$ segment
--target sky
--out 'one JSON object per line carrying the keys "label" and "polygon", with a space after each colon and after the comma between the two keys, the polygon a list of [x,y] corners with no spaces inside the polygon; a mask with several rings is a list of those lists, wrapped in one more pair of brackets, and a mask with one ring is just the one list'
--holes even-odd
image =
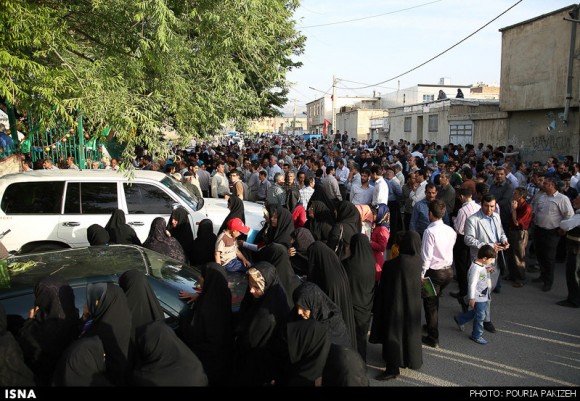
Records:
{"label": "sky", "polygon": [[[306,110],[306,103],[331,93],[333,74],[338,78],[336,96],[373,96],[373,91],[386,93],[420,84],[438,84],[441,77],[449,78],[452,85],[467,85],[479,83],[500,84],[501,42],[500,29],[573,4],[570,0],[303,0],[295,13],[296,27],[307,38],[304,53],[293,60],[302,62],[303,66],[288,72],[287,78],[292,84],[284,112],[291,115],[296,104],[297,116]],[[497,17],[513,5],[515,6],[483,29],[446,53],[414,71],[393,80],[390,79],[416,67],[459,42]],[[387,80],[391,81],[370,88],[358,89],[364,86],[377,84]]]}

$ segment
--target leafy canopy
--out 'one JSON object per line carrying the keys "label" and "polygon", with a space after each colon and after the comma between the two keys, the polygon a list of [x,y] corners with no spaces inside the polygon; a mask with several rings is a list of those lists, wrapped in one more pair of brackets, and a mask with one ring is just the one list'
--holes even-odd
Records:
{"label": "leafy canopy", "polygon": [[3,3],[0,13],[0,98],[13,104],[20,113],[33,112],[38,115],[56,115],[74,126],[76,110],[82,110],[85,130],[95,134],[110,124],[118,140],[128,143],[127,150],[137,143],[159,150],[159,133],[166,129],[175,129],[185,142],[193,136],[201,136],[220,128],[223,122],[242,124],[249,118],[276,115],[276,109],[287,101],[288,85],[285,72],[301,64],[292,61],[292,57],[302,53],[305,39],[295,28],[293,16],[299,0],[63,0],[10,0]]}

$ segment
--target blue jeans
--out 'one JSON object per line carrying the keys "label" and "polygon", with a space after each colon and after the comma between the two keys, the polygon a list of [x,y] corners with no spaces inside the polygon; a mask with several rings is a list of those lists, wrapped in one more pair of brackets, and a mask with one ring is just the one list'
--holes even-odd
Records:
{"label": "blue jeans", "polygon": [[474,321],[473,323],[472,338],[479,339],[483,334],[483,323],[486,316],[486,311],[488,307],[488,302],[476,302],[474,309],[468,311],[463,313],[456,316],[459,323],[462,325],[472,320]]}
{"label": "blue jeans", "polygon": [[229,272],[235,272],[239,271],[244,272],[247,270],[243,264],[240,259],[236,258],[229,262],[225,265],[224,266],[225,270]]}

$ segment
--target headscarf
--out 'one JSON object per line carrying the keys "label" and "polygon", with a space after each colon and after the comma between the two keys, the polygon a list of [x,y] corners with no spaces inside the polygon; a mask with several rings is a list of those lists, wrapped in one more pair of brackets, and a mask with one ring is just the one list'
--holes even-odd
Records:
{"label": "headscarf", "polygon": [[109,234],[106,229],[101,226],[97,224],[93,224],[87,228],[87,240],[91,246],[98,246],[109,245],[110,239]]}
{"label": "headscarf", "polygon": [[[171,214],[167,228],[173,238],[178,240],[188,260],[191,260],[194,255],[192,255],[193,243],[193,232],[189,220],[187,210],[179,205]],[[177,221],[177,225],[174,228],[171,222],[173,218]]]}
{"label": "headscarf", "polygon": [[374,222],[374,216],[372,212],[372,209],[367,205],[362,205],[358,204],[360,205],[355,205],[355,206],[359,212],[361,220],[361,222],[367,222],[371,224]]}
{"label": "headscarf", "polygon": [[113,386],[106,376],[106,371],[105,350],[101,339],[97,336],[85,337],[78,339],[65,351],[57,365],[55,372],[53,381],[55,386],[81,386],[85,387],[94,386]]}
{"label": "headscarf", "polygon": [[311,232],[314,238],[319,241],[327,241],[334,224],[334,216],[330,209],[323,202],[310,200],[309,207],[312,208],[314,212],[314,218],[308,218],[305,228],[308,228]]}
{"label": "headscarf", "polygon": [[275,266],[277,271],[280,282],[286,294],[288,305],[290,309],[294,306],[292,299],[292,294],[296,288],[300,283],[293,270],[288,253],[287,248],[280,244],[272,243],[260,250],[257,256],[257,260],[266,261]]}
{"label": "headscarf", "polygon": [[289,386],[313,386],[316,379],[322,376],[330,348],[331,343],[328,336],[328,330],[327,326],[313,319],[303,320],[301,319],[287,324],[287,335],[289,358],[291,364],[286,384]]}
{"label": "headscarf", "polygon": [[132,334],[134,334],[138,328],[153,321],[164,319],[164,313],[159,302],[148,281],[146,275],[141,271],[134,268],[123,273],[119,278],[119,285],[125,293],[127,299],[127,303],[132,317]]}
{"label": "headscarf", "polygon": [[84,337],[97,336],[101,339],[107,357],[106,362],[107,378],[115,384],[120,385],[125,383],[128,365],[129,348],[131,333],[131,316],[126,297],[121,288],[112,283],[87,284],[87,303],[92,322],[84,333]]}
{"label": "headscarf", "polygon": [[228,285],[227,274],[223,266],[213,262],[202,265],[201,274],[204,279],[202,291],[195,303],[194,315],[190,323],[184,325],[184,337],[186,342],[202,363],[205,369],[210,385],[217,385],[227,383],[231,367],[233,344],[232,295]]}
{"label": "headscarf", "polygon": [[356,234],[351,239],[350,245],[351,251],[351,256],[342,262],[349,279],[353,305],[356,321],[369,320],[371,313],[373,300],[375,281],[375,261],[373,251],[368,238],[363,234]]}
{"label": "headscarf", "polygon": [[125,214],[122,210],[116,209],[111,216],[105,227],[105,228],[109,234],[110,242],[116,244],[125,244],[129,245],[133,244],[137,245],[141,245],[141,242],[137,236],[133,228],[126,223]]}
{"label": "headscarf", "polygon": [[25,363],[22,351],[14,337],[7,329],[8,325],[7,316],[4,307],[0,303],[0,386],[5,387],[11,387],[20,386],[29,387],[34,385],[34,378],[32,372]]}
{"label": "headscarf", "polygon": [[349,334],[353,347],[356,347],[355,343],[356,337],[355,330],[354,313],[350,288],[349,279],[339,258],[328,246],[318,241],[311,245],[308,251],[309,259],[309,269],[308,280],[318,285],[340,309]]}
{"label": "headscarf", "polygon": [[310,318],[320,322],[328,328],[328,334],[331,342],[347,346],[351,345],[352,341],[342,316],[340,308],[315,284],[311,282],[305,282],[296,289],[293,295],[294,301],[297,306],[310,310]]}
{"label": "headscarf", "polygon": [[245,210],[243,201],[237,196],[230,196],[227,202],[227,206],[230,211],[224,220],[218,232],[218,236],[227,228],[227,224],[231,219],[236,218],[240,218],[245,225]]}
{"label": "headscarf", "polygon": [[296,254],[290,258],[291,265],[295,273],[301,275],[306,275],[308,272],[308,256],[307,251],[310,245],[314,243],[315,240],[310,231],[306,228],[297,228],[292,234],[292,238],[294,239],[294,243],[291,245],[296,249]]}
{"label": "headscarf", "polygon": [[217,238],[213,231],[213,222],[209,219],[204,219],[200,221],[197,231],[197,235],[193,243],[193,248],[192,253],[194,256],[194,260],[190,261],[191,264],[201,266],[207,263],[215,261],[215,245]]}
{"label": "headscarf", "polygon": [[177,336],[171,327],[162,321],[155,321],[140,327],[137,331],[136,345],[139,363],[133,373],[132,385],[140,386],[207,386],[208,380],[200,361],[196,356]]}
{"label": "headscarf", "polygon": [[289,311],[285,291],[280,284],[276,268],[268,262],[259,262],[247,271],[249,275],[256,269],[264,279],[264,289],[262,297],[256,298],[250,293],[249,285],[240,307],[239,322],[235,330],[236,336],[236,343],[238,355],[236,364],[238,373],[236,378],[239,383],[247,385],[256,384],[262,384],[275,378],[283,363],[285,356],[280,355],[280,349],[282,342],[282,334],[285,330]]}
{"label": "headscarf", "polygon": [[152,222],[149,234],[147,240],[143,243],[143,247],[154,251],[184,263],[186,263],[186,257],[182,247],[178,240],[172,237],[166,235],[167,226],[165,220],[161,217],[157,217]]}
{"label": "headscarf", "polygon": [[376,227],[381,226],[385,227],[389,229],[390,229],[390,225],[389,218],[387,218],[387,214],[391,213],[390,212],[389,207],[385,204],[382,203],[377,205],[377,216],[375,220],[375,225]]}
{"label": "headscarf", "polygon": [[61,355],[71,342],[78,337],[80,320],[78,310],[75,306],[74,292],[68,283],[59,276],[46,276],[39,280],[34,286],[35,306],[39,308],[35,317],[27,320],[20,331],[18,340],[23,352],[26,363],[33,371],[39,383],[46,385],[52,376],[56,362]]}
{"label": "headscarf", "polygon": [[[277,206],[275,210],[277,217],[277,226],[275,227],[270,226],[266,234],[266,243],[276,243],[284,245],[286,249],[290,248],[291,244],[291,235],[294,230],[294,225],[291,213],[286,209],[281,206]],[[272,215],[270,214],[270,220]]]}
{"label": "headscarf", "polygon": [[347,201],[338,202],[336,223],[332,230],[328,242],[328,246],[332,249],[334,249],[338,246],[348,247],[352,236],[362,231],[362,225],[359,211],[353,204]]}
{"label": "headscarf", "polygon": [[309,201],[309,205],[313,202],[321,202],[331,211],[333,215],[336,208],[334,200],[331,200],[327,195],[322,186],[323,185],[316,185],[313,193]]}

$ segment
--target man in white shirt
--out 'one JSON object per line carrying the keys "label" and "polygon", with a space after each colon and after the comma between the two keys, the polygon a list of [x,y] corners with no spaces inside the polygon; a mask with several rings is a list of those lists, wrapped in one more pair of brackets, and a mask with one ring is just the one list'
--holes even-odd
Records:
{"label": "man in white shirt", "polygon": [[337,167],[335,171],[335,176],[338,183],[340,192],[342,199],[346,199],[346,185],[348,180],[349,174],[349,169],[344,165],[344,161],[340,158],[337,163]]}
{"label": "man in white shirt", "polygon": [[446,211],[444,202],[436,199],[429,203],[429,216],[431,223],[423,233],[421,253],[423,262],[422,269],[422,279],[429,277],[432,282],[437,294],[436,296],[423,298],[424,308],[427,327],[427,336],[422,336],[422,342],[427,345],[437,349],[439,345],[438,318],[439,297],[444,288],[453,280],[453,272],[452,268],[453,260],[453,249],[457,236],[454,230],[450,227],[443,223],[442,219]]}
{"label": "man in white shirt", "polygon": [[308,204],[314,192],[314,186],[315,182],[314,178],[305,178],[304,180],[305,186],[299,190],[300,194],[300,199],[301,203],[305,209],[308,207]]}
{"label": "man in white shirt", "polygon": [[358,185],[353,183],[350,194],[350,201],[355,205],[362,204],[360,205],[368,204],[372,203],[373,193],[373,187],[370,187],[369,183],[370,177],[370,172],[368,169],[364,169],[360,175],[360,180],[362,181]]}
{"label": "man in white shirt", "polygon": [[458,211],[457,216],[454,222],[454,227],[457,234],[457,239],[454,248],[454,258],[456,274],[459,290],[458,292],[451,292],[450,295],[456,298],[464,310],[468,310],[464,298],[467,294],[468,286],[468,273],[471,263],[470,248],[464,243],[465,221],[472,215],[480,210],[481,206],[472,199],[472,192],[467,188],[461,188],[459,191],[459,196],[463,206]]}
{"label": "man in white shirt", "polygon": [[371,166],[371,177],[375,182],[374,189],[373,187],[372,205],[375,206],[382,203],[386,205],[388,204],[389,192],[388,185],[384,179],[382,175],[382,167],[376,165]]}
{"label": "man in white shirt", "polygon": [[416,180],[415,185],[414,183],[413,189],[410,193],[409,197],[412,201],[412,206],[413,206],[425,198],[425,189],[427,184],[426,175],[426,171],[423,167],[422,169],[417,170],[415,174]]}

